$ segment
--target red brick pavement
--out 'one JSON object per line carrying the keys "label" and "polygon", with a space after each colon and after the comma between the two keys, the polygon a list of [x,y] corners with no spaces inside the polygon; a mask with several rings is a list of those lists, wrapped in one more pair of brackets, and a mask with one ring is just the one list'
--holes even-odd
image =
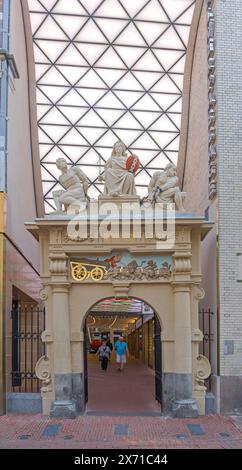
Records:
{"label": "red brick pavement", "polygon": [[[80,416],[74,420],[66,420],[50,419],[41,415],[5,415],[0,418],[0,449],[7,449],[85,449],[133,449],[137,448],[144,449],[225,449],[242,449],[242,417],[232,417],[216,415],[183,420],[160,417],[119,416]],[[48,425],[59,425],[58,432],[55,437],[47,437],[41,436]],[[192,435],[186,424],[199,424],[206,434],[196,436]],[[115,430],[117,425],[127,425],[128,435],[124,436],[116,435]]]}

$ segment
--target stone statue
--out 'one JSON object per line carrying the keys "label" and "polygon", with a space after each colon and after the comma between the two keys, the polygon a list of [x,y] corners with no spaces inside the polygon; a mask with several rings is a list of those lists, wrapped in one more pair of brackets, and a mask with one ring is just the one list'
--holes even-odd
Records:
{"label": "stone statue", "polygon": [[171,203],[175,203],[176,209],[181,212],[185,212],[183,205],[183,201],[186,195],[186,193],[180,191],[178,184],[179,183],[176,166],[173,164],[168,164],[164,171],[155,172],[150,182],[148,189],[148,197],[145,198],[146,201],[165,203],[167,204]]}
{"label": "stone statue", "polygon": [[[100,181],[104,181],[104,194],[113,197],[123,196],[126,195],[137,196],[135,184],[134,173],[135,172],[133,167],[128,165],[130,158],[127,154],[125,144],[121,141],[117,141],[114,145],[111,157],[106,163],[104,171],[104,174],[100,176]],[[133,156],[135,161],[139,159],[135,156]]]}
{"label": "stone statue", "polygon": [[59,179],[60,184],[66,189],[64,190],[53,191],[53,196],[56,206],[58,212],[62,212],[62,208],[63,204],[66,212],[70,205],[76,206],[80,206],[80,203],[87,203],[87,198],[88,180],[86,176],[79,167],[74,167],[68,168],[65,158],[59,158],[56,162],[56,166],[61,172]]}

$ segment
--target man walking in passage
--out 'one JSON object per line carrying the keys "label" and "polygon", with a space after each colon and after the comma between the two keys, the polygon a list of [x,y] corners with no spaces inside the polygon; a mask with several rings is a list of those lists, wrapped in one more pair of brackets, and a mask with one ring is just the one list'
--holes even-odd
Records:
{"label": "man walking in passage", "polygon": [[118,370],[121,371],[125,370],[124,369],[124,365],[126,364],[126,358],[129,353],[127,344],[123,337],[119,337],[119,338],[115,344],[114,346],[116,353],[116,361],[118,366]]}

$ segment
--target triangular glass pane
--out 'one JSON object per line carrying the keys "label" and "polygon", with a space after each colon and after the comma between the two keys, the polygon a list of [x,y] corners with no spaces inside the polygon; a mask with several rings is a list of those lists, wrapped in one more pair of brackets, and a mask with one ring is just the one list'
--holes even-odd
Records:
{"label": "triangular glass pane", "polygon": [[40,29],[36,32],[35,37],[37,39],[47,39],[45,38],[56,40],[60,40],[59,41],[68,39],[64,33],[54,20],[52,18],[50,15],[48,15]]}
{"label": "triangular glass pane", "polygon": [[142,127],[138,122],[132,115],[131,113],[127,113],[115,124],[115,128],[123,129],[121,128],[130,129],[142,129]]}
{"label": "triangular glass pane", "polygon": [[114,144],[118,139],[117,135],[115,135],[110,129],[96,144],[97,147],[101,146],[102,147],[108,147],[112,148]]}
{"label": "triangular glass pane", "polygon": [[63,15],[55,15],[54,17],[55,19],[62,28],[68,37],[72,40],[73,40],[80,30],[84,24],[84,23],[88,21],[86,17],[75,16]]}
{"label": "triangular glass pane", "polygon": [[68,2],[65,0],[59,0],[57,4],[52,11],[52,13],[61,13],[75,15],[85,15],[87,14],[83,7],[82,7],[78,1],[79,0],[72,0]]}
{"label": "triangular glass pane", "polygon": [[36,65],[35,69],[36,81],[37,83],[39,79],[50,69],[50,65],[49,64],[47,65],[39,64],[40,65]]}
{"label": "triangular glass pane", "polygon": [[40,49],[52,63],[56,61],[59,56],[60,56],[68,45],[68,42],[51,41],[45,40],[36,39],[35,42],[38,46]]}
{"label": "triangular glass pane", "polygon": [[135,177],[135,181],[137,185],[141,185],[148,186],[150,182],[150,178],[146,171],[144,170],[143,170]]}
{"label": "triangular glass pane", "polygon": [[119,139],[125,143],[126,147],[128,147],[135,142],[136,142],[136,139],[140,136],[143,131],[124,130],[120,129],[115,129],[116,134],[117,134]]}
{"label": "triangular glass pane", "polygon": [[120,35],[116,38],[115,43],[123,45],[143,46],[143,48],[146,44],[142,37],[138,31],[135,27],[133,23],[130,23]]}
{"label": "triangular glass pane", "polygon": [[76,47],[72,44],[70,44],[63,54],[62,54],[57,63],[61,65],[65,65],[78,66],[78,67],[83,66],[88,66],[87,62],[80,53]]}
{"label": "triangular glass pane", "polygon": [[46,194],[51,194],[54,189],[56,189],[56,185],[51,182],[43,182],[43,188],[44,196],[48,195]]}
{"label": "triangular glass pane", "polygon": [[99,75],[106,84],[111,88],[120,80],[120,78],[126,74],[126,70],[119,70],[115,69],[109,70],[111,69],[105,69],[97,67],[95,67],[94,70],[96,70]]}
{"label": "triangular glass pane", "polygon": [[150,128],[150,130],[165,131],[169,132],[173,132],[177,133],[178,131],[178,130],[174,124],[172,123],[170,119],[168,119],[166,115],[162,115]]}
{"label": "triangular glass pane", "polygon": [[93,69],[90,69],[81,79],[77,84],[78,86],[85,87],[102,88],[106,88],[105,84],[98,75]]}
{"label": "triangular glass pane", "polygon": [[58,104],[61,105],[71,106],[88,107],[88,106],[84,99],[80,96],[78,92],[73,89],[69,89],[71,90],[60,100]]}
{"label": "triangular glass pane", "polygon": [[77,36],[76,35],[75,41],[88,42],[103,43],[107,43],[107,40],[95,23],[92,19],[89,19],[89,20],[85,25]]}
{"label": "triangular glass pane", "polygon": [[[124,64],[116,53],[113,48],[109,48],[105,53],[98,61],[96,64],[97,67],[104,67],[121,68],[125,68],[125,66]],[[111,69],[110,72],[111,73],[112,73]]]}
{"label": "triangular glass pane", "polygon": [[[101,166],[103,169],[105,162],[94,149],[90,149],[83,155],[79,161],[80,165],[87,164],[93,164],[97,165],[98,169],[98,174],[101,173],[102,169],[99,173],[100,158],[101,160]],[[100,151],[99,152],[100,154]]]}
{"label": "triangular glass pane", "polygon": [[38,88],[37,86],[36,91],[36,101],[38,105],[45,104],[50,104],[50,101],[52,101],[45,96],[44,95]]}
{"label": "triangular glass pane", "polygon": [[[115,46],[115,49],[119,54],[123,61],[126,65],[129,68],[133,67],[136,62],[138,61],[142,54],[144,54],[145,50],[146,49],[141,48],[131,47],[119,46]],[[137,68],[137,65],[135,65],[135,68]]]}
{"label": "triangular glass pane", "polygon": [[49,57],[46,57],[46,56],[40,49],[36,43],[35,45],[35,41],[33,42],[34,48],[34,58],[36,63],[44,63],[50,65],[50,61],[51,62]]}
{"label": "triangular glass pane", "polygon": [[125,11],[117,0],[106,0],[106,1],[102,3],[102,4],[95,13],[98,16],[108,17],[115,18],[128,18],[128,16],[125,12]]}
{"label": "triangular glass pane", "polygon": [[45,131],[44,133],[40,127],[38,129],[39,143],[44,144],[53,144],[52,140],[45,134]]}
{"label": "triangular glass pane", "polygon": [[179,16],[179,18],[176,18],[176,22],[180,24],[191,24],[193,16],[194,10],[194,4],[192,7],[188,9],[185,13]]}
{"label": "triangular glass pane", "polygon": [[134,71],[133,73],[135,76],[143,86],[146,91],[148,91],[161,77],[162,76],[161,73],[157,72],[147,72],[149,71],[144,72],[140,72]]}
{"label": "triangular glass pane", "polygon": [[80,108],[76,106],[58,106],[58,107],[62,112],[69,120],[72,124],[76,124],[82,116],[82,115],[86,113],[88,111],[84,108]]}
{"label": "triangular glass pane", "polygon": [[103,0],[81,0],[81,2],[84,7],[88,12],[88,13],[92,14],[95,10],[97,10],[99,6],[103,3]]}
{"label": "triangular glass pane", "polygon": [[48,153],[49,155],[50,150],[54,148],[53,145],[50,145],[47,144],[43,145],[39,145],[39,148],[40,160],[42,160],[42,158],[44,162],[44,159],[47,155]]}
{"label": "triangular glass pane", "polygon": [[[78,48],[83,55],[84,57],[90,65],[92,65],[96,62],[107,47],[106,45],[86,44],[82,44],[76,43],[77,48]],[[107,54],[105,52],[104,56]],[[100,60],[98,63],[99,64]]]}
{"label": "triangular glass pane", "polygon": [[87,102],[89,106],[93,106],[104,94],[106,92],[105,90],[93,89],[78,88],[78,90],[81,95]]}
{"label": "triangular glass pane", "polygon": [[101,118],[98,115],[98,114],[91,109],[91,110],[82,117],[79,121],[77,125],[80,126],[89,126],[100,127],[104,127],[105,129],[105,125]]}
{"label": "triangular glass pane", "polygon": [[133,115],[135,115],[135,116],[143,126],[146,130],[160,115],[160,113],[151,112],[137,111],[132,110]]}
{"label": "triangular glass pane", "polygon": [[[157,155],[157,149],[156,151],[150,150],[141,150],[137,151],[137,153],[138,156],[142,166],[145,167],[150,161],[153,158]],[[130,149],[133,153],[136,153],[135,148],[135,143],[134,146],[131,146]]]}
{"label": "triangular glass pane", "polygon": [[173,140],[170,144],[167,145],[165,149],[168,150],[178,151],[179,149],[179,135],[177,138]]}
{"label": "triangular glass pane", "polygon": [[142,150],[147,149],[151,150],[153,149],[155,150],[159,148],[159,146],[153,141],[148,133],[144,133],[135,143],[134,147],[136,148],[140,148]]}
{"label": "triangular glass pane", "polygon": [[133,109],[136,110],[143,110],[143,109],[147,111],[160,111],[160,108],[148,94],[145,95],[145,96],[140,99],[134,106]]}
{"label": "triangular glass pane", "polygon": [[79,130],[84,137],[91,145],[95,142],[104,134],[106,129],[84,127],[77,125],[79,126],[77,126]]}
{"label": "triangular glass pane", "polygon": [[189,37],[190,31],[190,26],[186,26],[176,25],[175,28],[177,30],[185,45],[186,47],[188,44]]}
{"label": "triangular glass pane", "polygon": [[[159,0],[151,0],[145,8],[137,15],[136,19],[154,21],[167,22],[168,20],[167,16],[162,9],[158,1]],[[150,24],[146,26],[150,27]]]}
{"label": "triangular glass pane", "polygon": [[165,153],[165,154],[170,161],[171,162],[176,165],[177,165],[178,159],[178,151],[176,151],[170,152],[166,150]]}
{"label": "triangular glass pane", "polygon": [[182,74],[173,74],[169,73],[169,76],[181,91],[181,93],[183,89],[184,75]]}
{"label": "triangular glass pane", "polygon": [[145,71],[146,70],[150,72],[153,71],[155,72],[159,71],[158,72],[164,71],[163,70],[161,66],[155,57],[151,52],[149,49],[143,56],[135,65],[135,70]]}
{"label": "triangular glass pane", "polygon": [[62,98],[64,94],[68,91],[69,88],[67,87],[59,87],[44,85],[38,85],[39,89],[47,96],[52,103],[55,103]]}
{"label": "triangular glass pane", "polygon": [[42,23],[46,16],[46,14],[44,13],[32,13],[30,16],[31,21],[32,33],[34,37],[36,31],[39,27],[41,23]]}
{"label": "triangular glass pane", "polygon": [[170,70],[170,72],[175,73],[184,73],[186,57],[185,54]]}
{"label": "triangular glass pane", "polygon": [[154,138],[157,143],[162,149],[166,147],[174,138],[174,134],[159,132],[153,132],[149,131],[150,135]]}
{"label": "triangular glass pane", "polygon": [[169,114],[168,112],[168,115],[177,127],[179,130],[181,127],[181,114]]}
{"label": "triangular glass pane", "polygon": [[193,0],[162,0],[162,4],[168,15],[171,20],[172,21],[176,20],[176,18],[184,12],[193,2]]}
{"label": "triangular glass pane", "polygon": [[81,168],[82,170],[91,182],[95,181],[99,176],[99,168],[96,166],[88,166],[82,165]]}
{"label": "triangular glass pane", "polygon": [[68,145],[85,145],[85,146],[89,144],[80,134],[77,130],[72,128],[60,141],[59,143],[63,145],[63,144]]}
{"label": "triangular glass pane", "polygon": [[129,15],[133,18],[142,8],[147,2],[147,0],[136,0],[132,2],[133,1],[127,0],[121,0],[122,5],[124,6]]}
{"label": "triangular glass pane", "polygon": [[[97,200],[98,196],[102,193],[103,193],[103,191],[104,185],[99,185],[96,187],[97,186],[91,186],[88,190],[88,194],[90,198]],[[97,187],[101,189],[99,190],[101,191],[98,191]]]}
{"label": "triangular glass pane", "polygon": [[46,132],[46,133],[55,143],[59,141],[62,137],[68,130],[71,127],[54,125],[53,126],[45,125],[41,125],[41,129]]}
{"label": "triangular glass pane", "polygon": [[108,92],[98,103],[97,106],[102,108],[104,108],[102,107],[111,109],[112,108],[116,108],[125,109],[123,105],[118,99],[112,92]]}
{"label": "triangular glass pane", "polygon": [[115,85],[114,90],[117,88],[117,89],[128,90],[141,90],[142,92],[143,88],[142,87],[133,75],[129,72]]}
{"label": "triangular glass pane", "polygon": [[141,21],[136,21],[138,28],[141,32],[149,45],[152,45],[169,26],[168,24],[158,23],[153,23],[151,26],[150,23],[149,23]]}
{"label": "triangular glass pane", "polygon": [[162,65],[167,72],[184,54],[184,52],[181,52],[173,50],[166,51],[157,49],[155,49],[154,52],[156,56],[159,60]]}
{"label": "triangular glass pane", "polygon": [[95,18],[95,21],[99,26],[105,35],[108,39],[111,44],[114,40],[120,33],[125,27],[128,23],[128,20],[116,19],[115,20],[111,18]]}
{"label": "triangular glass pane", "polygon": [[134,104],[137,101],[142,97],[144,93],[140,92],[124,91],[115,91],[116,97],[117,95],[127,108],[131,108]]}
{"label": "triangular glass pane", "polygon": [[50,11],[56,2],[56,0],[41,0],[41,4],[45,7],[47,11]]}
{"label": "triangular glass pane", "polygon": [[170,107],[169,108],[169,112],[182,112],[182,98],[181,98],[177,101],[176,102],[176,103]]}
{"label": "triangular glass pane", "polygon": [[65,125],[69,125],[69,123],[67,119],[54,107],[41,119],[40,124],[52,124],[59,125],[63,124]]}
{"label": "triangular glass pane", "polygon": [[65,65],[58,65],[57,68],[66,79],[67,81],[71,83],[71,85],[75,85],[81,78],[85,72],[85,69],[82,69],[82,68]]}
{"label": "triangular glass pane", "polygon": [[106,122],[109,127],[113,126],[120,117],[124,114],[124,110],[107,109],[103,109],[95,108],[100,117]]}
{"label": "triangular glass pane", "polygon": [[174,26],[170,26],[167,30],[154,44],[154,48],[161,47],[159,48],[172,49],[179,49],[183,50],[185,49],[184,45],[181,41],[176,31],[173,27]]}
{"label": "triangular glass pane", "polygon": [[[98,147],[95,147],[95,149],[97,157],[94,157],[98,159],[94,161],[99,165],[100,161],[99,156],[101,157],[101,166],[103,166],[111,156],[113,145],[112,145],[110,149],[108,149],[104,147],[103,148],[98,145]],[[116,138],[115,142],[113,142],[114,144],[117,140]]]}
{"label": "triangular glass pane", "polygon": [[[172,81],[169,77],[168,74],[161,78],[161,80],[150,90],[153,92],[164,93],[168,93],[166,94],[172,93],[179,94],[179,90]],[[155,94],[154,97],[155,99]]]}
{"label": "triangular glass pane", "polygon": [[45,10],[42,5],[37,1],[39,0],[28,0],[28,4],[29,10],[31,13],[34,12],[45,12]]}
{"label": "triangular glass pane", "polygon": [[43,84],[44,85],[52,85],[57,86],[55,85],[62,86],[68,86],[68,82],[67,81],[61,74],[56,67],[51,67],[48,72],[44,75],[42,79],[39,80],[39,85]]}
{"label": "triangular glass pane", "polygon": [[[50,167],[52,170],[51,165],[47,166],[46,164],[46,166],[42,164],[41,167],[41,173],[42,181],[51,181],[56,182],[54,181],[58,180],[58,175],[56,175],[56,177],[48,171],[46,170]],[[56,171],[56,173],[57,173],[59,174],[60,173]],[[53,169],[54,171],[54,167],[53,165]]]}
{"label": "triangular glass pane", "polygon": [[[50,152],[42,159],[42,163],[49,164],[53,163],[54,161],[54,166],[56,161],[59,158],[66,158],[68,164],[72,163],[72,162],[68,157],[66,154],[64,154],[58,146],[54,146]],[[60,172],[59,173],[60,175]]]}
{"label": "triangular glass pane", "polygon": [[62,152],[62,156],[68,156],[69,159],[75,164],[76,164],[84,153],[88,151],[89,146],[87,147],[72,146],[64,145],[60,145],[60,148]]}
{"label": "triangular glass pane", "polygon": [[160,153],[156,158],[149,162],[148,166],[147,164],[147,169],[162,170],[166,167],[169,162],[166,156],[162,153]]}

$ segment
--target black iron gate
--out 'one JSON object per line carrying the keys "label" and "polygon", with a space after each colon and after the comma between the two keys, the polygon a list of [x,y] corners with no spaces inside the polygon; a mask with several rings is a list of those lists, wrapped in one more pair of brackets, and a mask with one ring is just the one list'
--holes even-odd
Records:
{"label": "black iron gate", "polygon": [[162,359],[161,338],[161,329],[159,321],[157,317],[155,315],[154,322],[154,339],[155,361],[155,396],[156,400],[160,403],[162,408]]}
{"label": "black iron gate", "polygon": [[[210,309],[210,308],[206,309],[201,309],[199,312],[199,326],[201,330],[203,333],[203,340],[200,344],[200,348],[199,353],[207,357],[210,363],[211,363],[211,349],[212,343],[214,340],[214,334],[212,330],[212,324],[213,326],[212,318],[214,314]],[[208,391],[211,391],[211,375],[205,382],[206,388],[207,386]]]}
{"label": "black iron gate", "polygon": [[12,322],[12,387],[14,392],[27,392],[31,393],[40,391],[40,384],[35,374],[35,366],[39,358],[45,354],[45,346],[41,340],[41,334],[45,328],[45,311],[38,306],[30,306],[26,305],[22,306],[18,302],[14,302],[11,314]]}

